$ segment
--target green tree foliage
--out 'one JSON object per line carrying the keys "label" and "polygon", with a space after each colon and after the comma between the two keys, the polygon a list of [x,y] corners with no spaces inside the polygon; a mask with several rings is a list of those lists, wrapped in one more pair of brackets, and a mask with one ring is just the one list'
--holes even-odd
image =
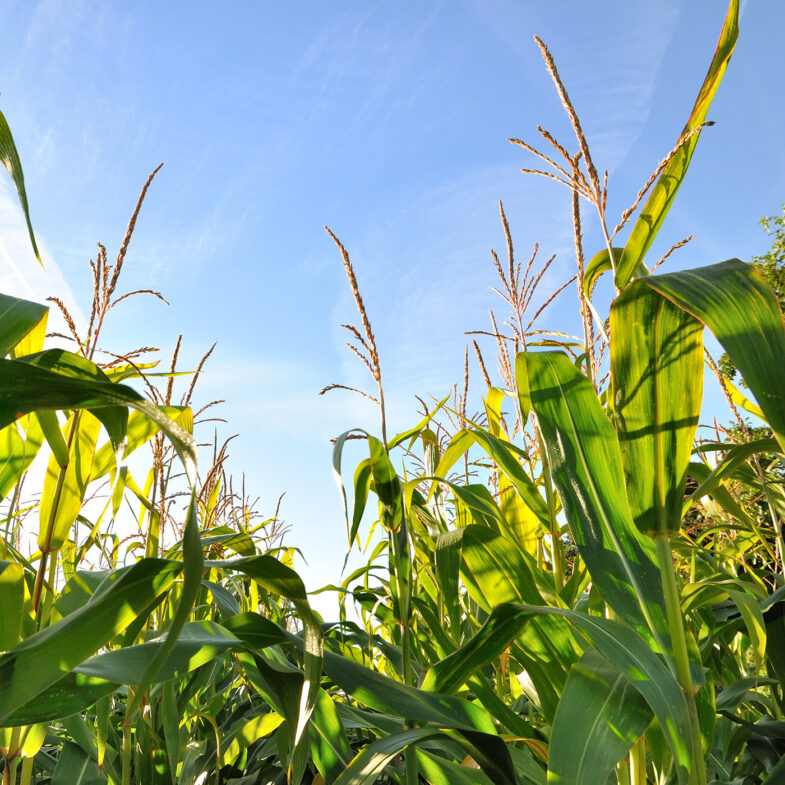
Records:
{"label": "green tree foliage", "polygon": [[[775,293],[781,309],[785,309],[785,203],[781,204],[782,214],[762,218],[759,223],[772,240],[770,248],[763,254],[752,258],[751,264]],[[728,354],[724,352],[718,363],[720,370],[725,378],[732,380],[737,376],[737,368]]]}

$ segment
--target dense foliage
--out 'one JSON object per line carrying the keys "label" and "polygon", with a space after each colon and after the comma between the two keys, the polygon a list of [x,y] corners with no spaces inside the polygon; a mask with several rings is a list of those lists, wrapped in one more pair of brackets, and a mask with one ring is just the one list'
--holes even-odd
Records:
{"label": "dense foliage", "polygon": [[[468,410],[468,355],[463,390],[425,407],[420,423],[404,433],[388,435],[380,357],[349,254],[335,236],[359,310],[360,328],[349,326],[355,349],[371,371],[381,418],[380,436],[350,430],[335,440],[333,468],[340,478],[346,440],[361,439],[369,451],[342,487],[350,548],[372,518],[368,563],[336,587],[343,605],[339,620],[326,622],[315,613],[273,520],[257,522],[243,493],[235,493],[223,470],[225,447],[215,447],[210,467],[197,469],[191,384],[178,405],[173,404],[177,351],[169,371],[158,371],[133,351],[98,363],[97,340],[105,316],[124,298],[114,292],[141,201],[113,266],[103,248],[93,263],[94,299],[86,335],[69,322],[74,351],[44,348],[48,308],[9,296],[0,297],[0,484],[5,503],[0,558],[0,749],[4,784],[330,783],[495,783],[501,785],[560,783],[776,783],[785,781],[785,589],[783,571],[785,500],[778,457],[785,449],[785,323],[776,297],[755,268],[736,260],[657,276],[645,265],[648,251],[678,191],[738,35],[738,0],[732,0],[714,57],[686,128],[612,233],[606,218],[607,179],[600,176],[550,52],[537,40],[575,131],[578,149],[574,155],[543,130],[550,154],[512,140],[548,165],[547,174],[567,186],[573,209],[580,337],[540,329],[530,306],[545,267],[518,264],[503,208],[507,261],[492,256],[510,315],[488,333],[497,344],[500,383],[492,383],[478,343],[473,344],[487,388],[478,414]],[[735,429],[696,439],[704,383],[704,327],[716,335],[757,404],[717,373],[733,407],[757,415],[765,430]],[[595,209],[607,246],[584,264],[580,200]],[[27,210],[22,171],[9,129],[1,119],[0,152]],[[614,299],[606,320],[590,299],[603,272],[613,275]],[[126,538],[115,523],[132,510],[131,534]],[[142,379],[147,398],[125,382]],[[34,458],[47,462],[37,480]],[[624,245],[614,240],[632,222]],[[151,444],[150,462],[138,449]]]}

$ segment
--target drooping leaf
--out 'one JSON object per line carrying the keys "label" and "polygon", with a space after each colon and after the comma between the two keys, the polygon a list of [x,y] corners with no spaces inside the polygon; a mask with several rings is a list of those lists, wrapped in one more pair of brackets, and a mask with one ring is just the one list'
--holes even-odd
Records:
{"label": "drooping leaf", "polygon": [[330,652],[325,652],[324,669],[329,678],[357,701],[383,713],[416,721],[431,722],[441,727],[478,731],[488,734],[495,734],[494,722],[482,707],[459,698],[431,692],[426,692],[401,683],[346,658]]}
{"label": "drooping leaf", "polygon": [[177,451],[190,477],[195,476],[196,450],[192,436],[134,390],[124,385],[69,376],[20,360],[0,359],[0,428],[4,427],[23,415],[39,409],[99,409],[107,407],[131,407],[140,410],[157,423],[170,440]]}
{"label": "drooping leaf", "polygon": [[300,695],[297,721],[293,729],[292,741],[293,747],[289,772],[290,780],[297,785],[307,764],[308,747],[306,730],[318,697],[322,670],[322,636],[321,623],[309,604],[304,584],[298,573],[269,554],[228,561],[209,561],[206,566],[242,572],[273,593],[291,600],[303,624],[304,634],[301,642],[303,647],[303,681]]}
{"label": "drooping leaf", "polygon": [[5,116],[0,111],[0,160],[7,170],[15,186],[25,217],[31,242],[35,256],[42,265],[41,258],[37,246],[31,222],[22,166],[13,137]]}
{"label": "drooping leaf", "polygon": [[612,247],[614,259],[612,264],[607,248],[602,250],[595,254],[586,266],[584,274],[584,293],[587,298],[591,299],[594,288],[600,276],[606,272],[610,271],[620,263],[624,252],[623,248]]}
{"label": "drooping leaf", "polygon": [[753,267],[735,259],[721,263],[686,271],[649,277],[643,280],[649,286],[705,324],[724,347],[753,393],[782,448],[785,449],[785,397],[781,394],[785,386],[785,324],[776,297]]}
{"label": "drooping leaf", "polygon": [[672,670],[661,656],[653,652],[645,639],[629,626],[621,622],[560,608],[504,603],[494,608],[477,634],[459,649],[433,668],[434,676],[427,676],[428,683],[442,683],[454,679],[453,674],[462,673],[469,666],[477,668],[493,659],[507,644],[516,639],[535,616],[557,616],[567,620],[585,639],[585,647],[597,649],[607,661],[624,673],[632,685],[642,696],[662,725],[667,742],[678,765],[679,779],[683,782],[691,768],[690,735],[690,722],[685,697]]}
{"label": "drooping leaf", "polygon": [[480,770],[471,765],[463,765],[438,756],[418,747],[417,752],[418,767],[423,777],[432,785],[493,785],[492,781]]}
{"label": "drooping leaf", "polygon": [[776,453],[782,451],[779,444],[774,438],[762,438],[734,445],[723,445],[728,448],[723,458],[717,463],[716,467],[707,473],[705,479],[696,477],[700,482],[685,503],[694,500],[698,500],[721,486],[723,482],[732,477],[735,470],[751,456],[764,453]]}
{"label": "drooping leaf", "polygon": [[361,751],[335,782],[335,785],[368,785],[375,781],[392,758],[404,751],[408,746],[439,738],[454,738],[467,748],[484,771],[496,785],[516,785],[516,778],[510,757],[505,745],[497,736],[488,736],[480,733],[464,734],[450,734],[431,728],[416,728],[384,737],[370,744]]}
{"label": "drooping leaf", "polygon": [[70,443],[67,466],[62,469],[53,452],[50,457],[44,482],[42,498],[39,508],[39,523],[38,546],[43,554],[59,550],[65,541],[82,507],[88,482],[100,426],[99,421],[88,412],[74,412],[65,425],[66,438]]}
{"label": "drooping leaf", "polygon": [[520,450],[510,443],[494,436],[489,432],[478,427],[470,430],[464,429],[457,432],[444,452],[434,473],[437,477],[446,478],[453,465],[474,443],[480,446],[495,462],[500,472],[503,473],[525,504],[538,519],[548,524],[549,520],[547,506],[532,481],[519,463]]}
{"label": "drooping leaf", "polygon": [[331,785],[348,765],[352,756],[346,731],[339,716],[332,698],[326,691],[320,690],[319,695],[312,718],[311,729],[311,753],[316,767],[327,783]]}
{"label": "drooping leaf", "polygon": [[24,337],[47,317],[49,308],[43,305],[2,294],[0,294],[0,357],[5,357]]}
{"label": "drooping leaf", "polygon": [[[138,448],[146,443],[154,436],[161,431],[160,424],[141,411],[132,411],[128,417],[125,441],[121,457],[125,459]],[[90,475],[91,481],[102,478],[116,467],[116,453],[111,443],[107,443],[97,450]],[[193,432],[193,415],[190,407],[168,406],[159,406],[159,411],[189,433]]]}
{"label": "drooping leaf", "polygon": [[[108,383],[109,379],[97,365],[84,357],[61,349],[50,349],[31,355],[17,358],[18,362],[25,363],[54,372],[61,375],[90,382]],[[126,406],[113,405],[96,408],[93,413],[105,427],[116,450],[125,439],[128,417],[128,410]]]}

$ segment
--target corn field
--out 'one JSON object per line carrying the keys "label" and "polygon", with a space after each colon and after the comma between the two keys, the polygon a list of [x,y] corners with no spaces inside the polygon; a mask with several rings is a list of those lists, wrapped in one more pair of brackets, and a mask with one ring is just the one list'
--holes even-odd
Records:
{"label": "corn field", "polygon": [[[3,785],[201,785],[205,784],[594,785],[785,783],[785,491],[781,456],[785,448],[785,324],[776,296],[751,266],[733,258],[673,273],[656,270],[688,241],[679,241],[657,262],[648,255],[682,184],[738,37],[739,0],[731,0],[713,58],[684,130],[618,221],[606,215],[608,177],[597,166],[548,46],[535,39],[576,137],[566,145],[541,128],[540,147],[516,138],[527,174],[557,181],[572,209],[576,272],[535,311],[531,302],[553,259],[517,261],[511,226],[499,204],[506,251],[491,258],[505,314],[472,334],[461,387],[422,406],[417,424],[402,433],[388,434],[380,353],[348,250],[330,229],[358,308],[358,326],[346,325],[352,350],[369,370],[368,391],[331,384],[322,393],[364,395],[379,407],[379,432],[351,429],[334,439],[332,467],[341,488],[348,549],[364,548],[365,566],[336,578],[337,620],[314,612],[278,514],[265,519],[224,469],[226,443],[203,447],[197,463],[197,436],[211,405],[197,407],[199,368],[178,369],[179,341],[167,370],[148,361],[144,348],[115,354],[100,351],[101,327],[126,297],[159,292],[119,292],[125,255],[154,172],[145,185],[113,264],[104,245],[91,263],[92,299],[87,331],[80,333],[63,302],[51,303],[64,318],[73,352],[48,346],[48,305],[0,294],[0,488],[3,500],[0,547],[0,751]],[[715,371],[734,422],[699,436],[705,368]],[[0,152],[27,219],[33,251],[38,256],[19,157],[6,119],[0,114]],[[545,308],[575,294],[578,336],[539,327]],[[704,348],[704,330],[712,333],[744,381],[731,382]],[[584,253],[582,220],[598,221],[606,247]],[[470,358],[487,385],[474,411],[467,390]],[[348,439],[367,445],[367,457],[350,470],[341,462]],[[609,314],[593,303],[596,285],[613,287]],[[491,368],[477,339],[495,347],[497,369]]]}

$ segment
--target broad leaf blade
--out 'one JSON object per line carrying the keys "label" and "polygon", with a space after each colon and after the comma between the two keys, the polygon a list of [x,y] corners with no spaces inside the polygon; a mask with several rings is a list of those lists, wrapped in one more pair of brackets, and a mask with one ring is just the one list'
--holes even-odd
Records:
{"label": "broad leaf blade", "polygon": [[681,272],[648,277],[641,280],[707,326],[727,351],[755,397],[781,446],[785,450],[785,360],[785,325],[776,297],[753,267],[735,259],[721,263]]}
{"label": "broad leaf blade", "polygon": [[668,650],[663,591],[653,542],[639,533],[633,522],[624,485],[621,455],[616,435],[589,382],[574,366],[567,355],[557,352],[525,353],[532,403],[550,460],[553,478],[559,492],[564,510],[575,540],[594,582],[611,608],[649,641],[657,640],[662,650]]}
{"label": "broad leaf blade", "polygon": [[108,642],[124,629],[158,597],[169,589],[180,569],[179,563],[155,559],[145,559],[133,566],[117,573],[113,580],[95,594],[91,601],[59,622],[31,636],[0,658],[0,722],[5,722],[12,712],[26,704]]}
{"label": "broad leaf blade", "polygon": [[610,313],[612,401],[613,420],[619,440],[629,503],[638,529],[647,534],[678,531],[687,469],[702,403],[703,373],[702,324],[643,283],[635,281],[613,303]]}
{"label": "broad leaf blade", "polygon": [[590,785],[607,780],[617,762],[623,758],[650,723],[653,714],[643,697],[626,675],[593,650],[589,650],[580,661],[572,666],[554,721],[548,757],[548,782],[561,785]]}
{"label": "broad leaf blade", "polygon": [[4,294],[0,294],[0,358],[5,356],[48,315],[48,307],[36,303],[9,296]]}

